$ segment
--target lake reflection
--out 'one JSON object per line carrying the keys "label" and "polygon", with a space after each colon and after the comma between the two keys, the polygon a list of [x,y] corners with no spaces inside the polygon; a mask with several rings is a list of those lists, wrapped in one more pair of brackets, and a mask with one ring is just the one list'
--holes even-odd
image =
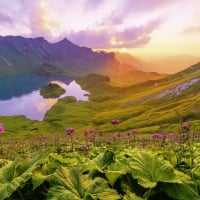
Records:
{"label": "lake reflection", "polygon": [[11,99],[7,100],[0,100],[0,115],[5,116],[21,115],[25,115],[28,118],[34,120],[39,120],[39,121],[43,120],[46,111],[50,109],[52,105],[56,103],[58,99],[68,96],[73,96],[78,100],[88,101],[88,97],[84,95],[89,93],[88,92],[84,90],[82,90],[79,84],[78,84],[74,81],[70,82],[68,85],[63,82],[59,81],[51,81],[52,83],[56,83],[58,84],[66,90],[66,93],[65,93],[58,98],[52,99],[46,99],[41,96],[39,92],[39,90],[32,91],[31,93],[17,97],[12,97]]}

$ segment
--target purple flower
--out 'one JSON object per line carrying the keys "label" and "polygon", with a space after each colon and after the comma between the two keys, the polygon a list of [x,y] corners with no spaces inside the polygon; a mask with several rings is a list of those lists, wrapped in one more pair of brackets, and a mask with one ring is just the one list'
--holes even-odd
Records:
{"label": "purple flower", "polygon": [[92,130],[89,130],[89,134],[94,135],[98,134],[96,133],[98,132],[94,129],[90,129]]}
{"label": "purple flower", "polygon": [[123,137],[123,134],[119,132],[118,132],[113,136],[118,139],[119,139]]}
{"label": "purple flower", "polygon": [[114,120],[111,120],[111,124],[116,125],[120,123],[120,120],[116,119],[112,119]]}
{"label": "purple flower", "polygon": [[175,142],[179,142],[180,140],[180,135],[176,134],[173,134],[173,133],[169,135],[169,139]]}
{"label": "purple flower", "polygon": [[165,132],[161,132],[159,133],[155,133],[152,135],[152,139],[155,140],[161,140],[166,138],[167,137],[167,133]]}
{"label": "purple flower", "polygon": [[67,135],[71,135],[72,132],[74,132],[74,128],[71,127],[66,129],[66,133]]}
{"label": "purple flower", "polygon": [[84,134],[83,132],[84,136],[88,136],[89,133],[88,130],[84,130]]}
{"label": "purple flower", "polygon": [[187,124],[183,124],[182,129],[186,131],[189,131],[189,125]]}
{"label": "purple flower", "polygon": [[139,132],[135,129],[131,131],[131,134],[134,135],[138,133]]}
{"label": "purple flower", "polygon": [[0,123],[0,134],[1,136],[4,132],[4,128],[3,124]]}

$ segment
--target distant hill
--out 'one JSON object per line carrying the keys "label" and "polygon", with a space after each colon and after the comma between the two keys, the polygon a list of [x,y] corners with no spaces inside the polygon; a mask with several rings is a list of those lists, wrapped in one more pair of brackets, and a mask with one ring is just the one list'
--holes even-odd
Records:
{"label": "distant hill", "polygon": [[150,71],[147,68],[147,64],[139,58],[132,55],[128,53],[115,52],[116,58],[120,63],[126,63],[132,66],[136,69],[140,71]]}
{"label": "distant hill", "polygon": [[140,58],[132,55],[128,53],[115,52],[116,57],[119,62],[122,63],[126,63],[131,65],[138,69],[138,70],[148,72],[156,72],[162,74],[173,74],[183,70],[196,63],[200,60],[200,57],[197,57],[189,55],[168,56],[153,56]]}
{"label": "distant hill", "polygon": [[[137,72],[142,71],[130,63],[125,63],[119,62],[114,53],[96,52],[89,48],[85,47],[81,47],[72,43],[68,40],[66,38],[58,42],[54,43],[50,43],[41,37],[35,38],[26,38],[19,36],[6,36],[4,37],[0,37],[0,76],[6,76],[28,74],[47,74],[72,76],[79,76],[86,75],[92,73],[96,73],[105,74],[111,77],[111,79],[119,81],[118,77],[122,75],[125,76],[130,73],[133,79],[133,72]],[[159,75],[154,76],[146,74],[144,75],[145,72],[137,73],[137,77],[140,73],[145,79],[139,78],[143,82],[152,79],[160,79]],[[138,76],[137,79],[133,80],[133,83],[137,83]],[[124,78],[122,81],[126,81]]]}

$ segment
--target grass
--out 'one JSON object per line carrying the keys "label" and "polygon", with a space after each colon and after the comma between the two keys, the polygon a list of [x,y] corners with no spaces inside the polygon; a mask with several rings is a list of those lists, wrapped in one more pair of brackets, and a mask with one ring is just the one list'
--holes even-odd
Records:
{"label": "grass", "polygon": [[49,83],[49,85],[42,87],[40,91],[40,95],[44,97],[45,98],[56,98],[60,96],[66,92],[65,90],[58,85],[57,84]]}

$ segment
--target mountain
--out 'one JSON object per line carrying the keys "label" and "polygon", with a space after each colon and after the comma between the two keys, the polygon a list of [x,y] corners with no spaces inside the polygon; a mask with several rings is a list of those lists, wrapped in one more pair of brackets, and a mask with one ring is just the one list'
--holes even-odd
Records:
{"label": "mountain", "polygon": [[[131,83],[138,83],[137,80],[140,80],[139,82],[143,82],[152,79],[157,79],[162,78],[157,73],[155,76],[152,74],[150,75],[143,72],[132,65],[128,63],[119,62],[114,53],[107,53],[102,51],[96,52],[89,48],[85,47],[81,47],[72,43],[68,40],[66,38],[58,42],[54,43],[50,43],[41,37],[35,38],[26,38],[19,36],[7,36],[3,37],[0,37],[0,76],[6,76],[28,74],[47,74],[73,76],[71,77],[86,75],[92,73],[96,73],[105,74],[111,77],[111,79],[115,81],[126,82],[126,79],[119,80],[119,77],[131,76]],[[142,76],[138,79],[138,77],[134,80],[134,76],[138,76],[140,75]],[[134,71],[136,74],[134,75]]]}
{"label": "mountain", "polygon": [[118,63],[113,54],[114,53],[94,52],[89,48],[84,47],[80,47],[76,45],[65,39],[56,43],[50,43],[41,37],[37,38],[25,38],[18,36],[7,36],[5,37],[0,37],[0,74],[10,75],[17,74],[38,72],[41,73],[65,73],[69,75],[81,75],[86,74],[89,72],[98,72],[102,70],[102,68],[106,67],[110,65],[117,65]]}
{"label": "mountain", "polygon": [[149,56],[144,57],[141,59],[132,55],[127,53],[115,52],[116,57],[119,62],[122,63],[126,63],[131,65],[138,69],[138,70],[148,72],[156,72],[162,74],[173,74],[183,70],[196,63],[200,60],[200,57],[197,57],[189,55],[166,56],[153,56],[147,57]]}
{"label": "mountain", "polygon": [[[116,74],[109,73],[110,76],[113,81],[119,84],[124,83],[123,85],[126,85],[142,83],[149,80],[156,80],[161,79],[167,76],[166,74],[160,74],[156,72],[153,72],[147,69],[147,64],[138,58],[131,55],[132,54],[118,52],[114,52],[115,54],[116,59],[118,60],[121,66],[122,66],[124,67],[122,68],[127,70],[122,70],[121,73]],[[131,65],[131,70],[130,68]]]}
{"label": "mountain", "polygon": [[151,71],[147,69],[147,64],[139,58],[132,55],[128,53],[115,52],[116,58],[120,63],[126,63],[132,66],[134,66],[134,68],[140,71],[149,71],[147,72]]}

